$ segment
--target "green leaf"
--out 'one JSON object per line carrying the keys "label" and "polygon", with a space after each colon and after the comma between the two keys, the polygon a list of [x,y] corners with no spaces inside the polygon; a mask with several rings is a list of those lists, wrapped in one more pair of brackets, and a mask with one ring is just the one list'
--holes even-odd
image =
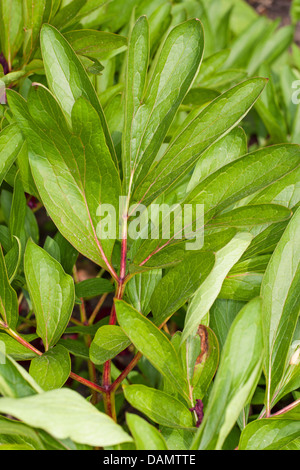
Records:
{"label": "green leaf", "polygon": [[[242,128],[238,127],[232,130],[231,132],[209,147],[207,151],[205,151],[197,163],[194,170],[187,187],[187,191],[188,193],[198,184],[220,168],[246,154],[247,152],[247,142],[246,135]],[[221,154],[223,158],[219,158]]]}
{"label": "green leaf", "polygon": [[204,58],[198,75],[194,83],[201,86],[201,81],[207,77],[213,76],[218,70],[222,68],[223,65],[226,61],[231,51],[228,49],[223,49],[209,56]]}
{"label": "green leaf", "polygon": [[206,149],[216,141],[222,137],[238,124],[251,108],[261,93],[266,83],[265,79],[256,78],[248,80],[238,85],[220,96],[198,113],[198,115],[187,125],[183,124],[175,139],[171,143],[162,157],[154,166],[137,188],[134,194],[134,200],[143,202],[146,206],[184,175]]}
{"label": "green leaf", "polygon": [[52,19],[51,22],[56,28],[61,29],[69,27],[72,22],[76,22],[76,17],[87,2],[87,0],[72,0],[61,7],[57,13]]}
{"label": "green leaf", "polygon": [[249,245],[252,239],[252,234],[242,232],[237,234],[226,246],[216,253],[216,259],[214,267],[193,296],[189,304],[185,320],[185,324],[182,337],[182,342],[190,335],[194,333],[204,317],[209,311],[220,292],[224,280],[231,268],[235,265]]}
{"label": "green leaf", "polygon": [[16,292],[10,285],[10,284],[3,254],[2,248],[0,245],[0,314],[3,321],[4,322],[0,321],[0,327],[10,327],[11,329],[15,329],[17,324],[19,315],[18,312],[18,300]]}
{"label": "green leaf", "polygon": [[1,357],[0,366],[0,392],[2,396],[13,398],[20,398],[28,396],[34,395],[41,392],[42,390],[39,386],[23,367],[21,366],[11,358],[8,356],[5,357],[5,361],[3,364],[2,352],[0,352]]}
{"label": "green leaf", "polygon": [[282,450],[300,450],[300,439],[298,438],[296,438],[288,444],[283,447]]}
{"label": "green leaf", "polygon": [[[4,332],[0,331],[0,344],[4,344],[5,348],[6,354],[16,361],[20,361],[29,360],[37,357],[37,354],[32,351],[18,342],[13,338]],[[23,339],[29,343],[38,336],[35,334],[29,334],[27,335],[20,335]]]}
{"label": "green leaf", "polygon": [[17,163],[21,178],[23,188],[25,192],[39,199],[40,197],[34,181],[32,175],[29,163],[27,142],[24,141],[19,153],[17,157]]}
{"label": "green leaf", "polygon": [[144,315],[148,315],[151,309],[150,302],[153,292],[160,281],[162,277],[162,272],[159,268],[158,270],[153,269],[153,270],[137,274],[131,278],[128,282],[126,286],[126,294],[130,302],[133,307]]}
{"label": "green leaf", "polygon": [[254,195],[251,199],[250,204],[265,204],[269,203],[276,204],[280,204],[292,209],[299,203],[300,199],[300,193],[298,185],[300,177],[300,168],[298,168],[286,175],[277,181],[273,183],[268,187]]}
{"label": "green leaf", "polygon": [[75,340],[70,338],[66,338],[68,339],[60,339],[58,343],[58,345],[62,346],[69,351],[69,353],[75,356],[75,357],[79,357],[85,359],[85,360],[89,360],[89,349],[83,340]]}
{"label": "green leaf", "polygon": [[33,359],[30,364],[29,373],[36,381],[40,385],[42,389],[46,391],[62,387],[70,375],[71,369],[71,360],[68,352],[62,345],[58,345],[43,354]]}
{"label": "green leaf", "polygon": [[164,376],[173,383],[173,384],[185,399],[188,399],[187,392],[187,383],[183,373],[182,367],[176,352],[173,346],[163,333],[147,318],[133,308],[128,304],[120,300],[115,300],[116,311],[119,324],[131,341],[142,354],[146,356],[153,366]]}
{"label": "green leaf", "polygon": [[182,402],[170,395],[161,391],[142,385],[132,385],[128,386],[123,386],[124,394],[126,399],[132,406],[140,411],[153,421],[164,426],[180,428],[185,427],[189,428],[194,426],[193,421],[193,414]]}
{"label": "green leaf", "polygon": [[[154,160],[179,106],[190,86],[197,72],[202,59],[204,43],[202,26],[199,20],[192,19],[173,28],[165,40],[156,60],[145,92],[142,96],[142,102],[137,107],[137,101],[143,88],[143,77],[140,85],[135,79],[135,88],[130,98],[124,136],[125,141],[123,147],[125,151],[124,160],[128,169],[126,173],[126,188],[128,187],[129,179],[140,180],[148,171]],[[143,60],[135,60],[128,64],[128,73],[127,78],[143,70],[145,71],[145,65],[147,58],[145,54],[145,46],[143,46]],[[129,46],[129,57],[133,57],[130,53],[135,46],[132,40]],[[135,101],[135,109],[131,106]],[[140,20],[140,26],[145,20]]]}
{"label": "green leaf", "polygon": [[190,429],[171,428],[167,427],[161,427],[160,431],[164,438],[166,442],[169,449],[176,450],[189,450],[195,434],[196,428]]}
{"label": "green leaf", "polygon": [[260,376],[262,368],[262,358],[263,346],[261,300],[256,298],[245,306],[239,313],[232,324],[223,349],[220,363],[205,412],[204,418],[191,448],[204,450],[221,449],[226,438],[238,418],[240,413],[252,396]]}
{"label": "green leaf", "polygon": [[130,36],[127,57],[125,104],[124,131],[122,137],[122,164],[125,183],[128,187],[130,179],[131,169],[132,164],[131,153],[132,126],[135,115],[141,105],[146,84],[147,73],[149,58],[150,39],[149,34],[149,25],[146,17],[144,16],[139,18],[134,26]]}
{"label": "green leaf", "polygon": [[38,42],[39,37],[40,29],[42,25],[43,21],[47,22],[49,18],[51,11],[52,4],[52,0],[41,0],[37,2],[33,0],[24,0],[23,5],[24,29],[25,33],[23,45],[23,53],[24,59],[27,63],[33,55]]}
{"label": "green leaf", "polygon": [[[295,96],[294,98],[295,90],[295,84],[298,89],[297,82],[298,76],[293,68],[286,64],[282,68],[280,72],[280,84],[282,104],[284,105],[285,115],[285,121],[289,132],[294,132],[294,123],[296,126],[298,106],[295,106]],[[298,92],[296,92],[296,101],[298,96]],[[296,139],[295,143],[299,143]]]}
{"label": "green leaf", "polygon": [[29,397],[19,399],[9,398],[0,398],[0,412],[11,415],[22,421],[30,426],[44,430],[57,439],[65,439],[69,438],[78,443],[101,447],[118,444],[124,442],[130,442],[131,438],[111,418],[100,412],[75,391],[68,389],[59,389],[42,393]]}
{"label": "green leaf", "polygon": [[41,31],[41,47],[46,75],[49,87],[55,95],[69,121],[71,120],[71,113],[74,104],[81,96],[88,100],[98,113],[105,137],[107,145],[114,159],[115,163],[117,163],[114,149],[103,111],[96,93],[83,66],[73,50],[66,40],[54,27],[44,24]]}
{"label": "green leaf", "polygon": [[24,249],[25,238],[24,240],[25,232],[24,228],[26,213],[26,200],[24,192],[21,181],[20,173],[18,171],[14,180],[14,189],[9,221],[9,227],[11,235],[13,242],[13,237],[16,237],[21,240],[22,244],[22,249]]}
{"label": "green leaf", "polygon": [[247,74],[245,70],[239,69],[230,69],[226,70],[222,70],[215,73],[215,75],[204,80],[202,84],[204,87],[211,88],[219,92],[223,92],[230,88],[231,88],[247,78]]}
{"label": "green leaf", "polygon": [[[12,248],[11,238],[10,233],[8,227],[4,225],[0,225],[0,243],[2,246],[4,251],[7,252]],[[4,190],[3,189],[2,194],[6,191]],[[2,206],[1,209],[3,210]]]}
{"label": "green leaf", "polygon": [[87,30],[83,29],[83,30],[70,31],[64,34],[66,39],[77,54],[90,58],[94,58],[100,61],[109,59],[126,50],[127,46],[127,39],[123,36],[103,31]]}
{"label": "green leaf", "polygon": [[130,431],[133,436],[136,446],[136,450],[168,450],[167,446],[163,437],[159,431],[145,420],[138,416],[127,412],[126,416],[126,420]]}
{"label": "green leaf", "polygon": [[267,24],[268,22],[267,18],[263,16],[260,16],[255,19],[251,21],[248,27],[236,37],[231,46],[230,53],[228,58],[225,63],[225,68],[232,66],[238,67],[242,67],[246,66],[253,49],[266,31]]}
{"label": "green leaf", "polygon": [[218,298],[225,299],[229,299],[237,301],[248,301],[260,295],[261,283],[262,283],[263,275],[262,273],[245,273],[237,273],[229,274],[224,281]]}
{"label": "green leaf", "polygon": [[269,224],[287,220],[291,217],[292,213],[289,209],[283,206],[275,204],[258,204],[252,205],[242,206],[232,210],[223,213],[213,218],[207,225],[207,227],[252,227],[256,225]]}
{"label": "green leaf", "polygon": [[230,274],[237,273],[259,272],[264,273],[270,260],[271,256],[270,254],[265,254],[267,255],[262,255],[255,257],[239,261],[230,271]]}
{"label": "green leaf", "polygon": [[[135,11],[135,7],[140,3],[140,0],[129,0],[125,3],[121,0],[115,0],[112,2],[106,3],[97,18],[97,27],[100,23],[102,25],[102,29],[107,29],[113,32],[117,32],[118,31],[129,22],[133,11]],[[122,12],[122,14],[119,13]]]}
{"label": "green leaf", "polygon": [[[194,110],[195,113],[199,108],[204,106],[211,102],[221,94],[218,91],[207,88],[199,87],[194,87],[189,90],[182,103],[182,108]],[[189,115],[188,118],[192,118]]]}
{"label": "green leaf", "polygon": [[265,41],[260,42],[258,41],[257,45],[252,55],[247,68],[249,75],[253,75],[257,70],[260,65],[264,63],[271,64],[289,47],[293,40],[295,31],[294,27],[289,25],[278,29],[276,33],[271,36]]}
{"label": "green leaf", "polygon": [[67,334],[82,333],[83,335],[87,335],[94,336],[99,328],[104,325],[108,324],[109,320],[108,316],[103,318],[103,319],[98,322],[91,325],[80,325],[69,326],[66,330],[65,334]]}
{"label": "green leaf", "polygon": [[[98,226],[100,222],[99,207],[107,203],[111,204],[118,215],[118,200],[120,192],[120,186],[119,177],[106,146],[99,118],[93,107],[84,99],[78,100],[72,109],[73,134],[69,129],[57,102],[48,90],[43,87],[31,88],[28,104],[30,113],[24,100],[17,93],[9,93],[9,98],[14,114],[26,135],[30,149],[29,159],[33,175],[43,202],[49,214],[63,236],[69,240],[77,250],[103,267],[107,267],[108,261],[111,255],[115,239],[103,239],[104,235]],[[58,161],[62,172],[57,174]],[[45,186],[45,177],[49,184]],[[102,238],[101,244],[98,237]]]}
{"label": "green leaf", "polygon": [[293,23],[297,23],[298,20],[299,22],[300,16],[300,4],[299,0],[292,0],[291,10],[290,11],[293,22]]}
{"label": "green leaf", "polygon": [[28,289],[37,321],[37,333],[42,338],[46,351],[59,340],[66,328],[73,310],[75,296],[73,279],[64,272],[60,264],[46,252],[29,240],[27,244],[24,259],[24,267],[26,280]]}
{"label": "green leaf", "polygon": [[299,167],[300,159],[300,149],[298,145],[288,144],[282,144],[261,149],[246,155],[231,163],[223,167],[198,184],[187,196],[183,203],[204,204],[205,216],[205,221],[209,220],[222,210],[241,199],[262,189]]}
{"label": "green leaf", "polygon": [[82,281],[75,285],[75,292],[77,297],[87,299],[93,298],[97,296],[101,295],[105,293],[113,292],[115,291],[114,287],[108,279],[98,278],[92,278],[94,279],[89,279]]}
{"label": "green leaf", "polygon": [[0,450],[16,451],[25,450],[34,450],[33,446],[32,445],[24,443],[17,444],[19,443],[11,444],[1,444],[0,446]]}
{"label": "green leaf", "polygon": [[91,359],[93,363],[98,364],[102,364],[108,360],[113,358],[129,346],[131,342],[121,328],[115,325],[104,325],[98,329],[92,342],[90,346],[89,354]]}
{"label": "green leaf", "polygon": [[261,289],[261,295],[263,299],[263,327],[265,348],[264,357],[264,366],[267,382],[267,406],[270,407],[272,400],[274,394],[282,376],[286,365],[287,357],[295,329],[299,314],[300,249],[298,241],[297,232],[299,230],[300,212],[299,208],[290,221],[277,246],[272,256],[264,277]]}
{"label": "green leaf", "polygon": [[[92,19],[95,15],[92,13],[97,13],[96,10],[102,11],[102,7],[105,5],[106,1],[104,0],[74,0],[62,5],[57,14],[52,16],[51,24],[64,31],[78,26],[80,27],[84,22],[86,17],[88,24],[90,15]],[[99,23],[98,21],[95,29],[99,27]]]}
{"label": "green leaf", "polygon": [[73,268],[76,262],[78,255],[78,251],[62,236],[60,232],[57,232],[57,233],[54,238],[54,239],[58,246],[60,251],[60,262],[63,268],[66,273],[71,275],[73,272]]}
{"label": "green leaf", "polygon": [[287,141],[287,126],[282,112],[279,105],[275,85],[275,79],[269,66],[263,63],[259,70],[259,75],[264,76],[269,78],[269,82],[260,99],[256,103],[255,107],[266,127],[274,143],[282,143]]}
{"label": "green leaf", "polygon": [[2,417],[0,417],[0,426],[1,442],[13,442],[12,446],[13,445],[29,445],[31,448],[31,450],[45,450],[42,442],[40,438],[37,434],[35,430],[17,421]]}
{"label": "green leaf", "polygon": [[13,281],[18,271],[20,265],[22,252],[20,240],[16,237],[14,236],[11,249],[9,250],[5,256],[5,263],[10,284]]}
{"label": "green leaf", "polygon": [[[188,337],[185,348],[186,347],[187,352],[186,353],[187,361],[190,357],[192,361],[190,369],[190,381],[193,391],[193,395],[194,401],[198,399],[203,400],[206,394],[217,369],[219,361],[219,345],[216,336],[211,328],[209,328],[201,324],[198,328],[196,337]],[[200,338],[200,350],[198,350],[199,354],[194,363],[193,360],[195,345],[195,339]]]}
{"label": "green leaf", "polygon": [[10,168],[16,159],[22,147],[23,142],[23,138],[21,133],[19,129],[15,124],[11,124],[3,129],[0,135],[0,185],[2,182]]}
{"label": "green leaf", "polygon": [[210,310],[210,326],[216,335],[219,343],[220,349],[223,349],[227,335],[230,329],[232,323],[239,312],[244,305],[244,302],[222,299],[217,299],[214,303]]}
{"label": "green leaf", "polygon": [[291,345],[288,353],[287,360],[283,376],[278,387],[278,392],[273,403],[276,403],[289,393],[292,392],[300,387],[300,323],[300,318],[298,320],[295,332],[293,336]]}
{"label": "green leaf", "polygon": [[[177,351],[181,358],[182,365],[185,371],[188,381],[193,400],[192,401],[193,405],[198,400],[203,400],[217,369],[219,360],[219,347],[217,339],[213,331],[205,325],[199,325],[196,334],[188,337],[187,341],[181,342],[182,334],[179,330],[172,337],[172,343]],[[171,383],[164,380],[164,391],[174,394],[174,389]]]}
{"label": "green leaf", "polygon": [[[139,246],[133,257],[133,265],[129,267],[130,272],[134,272],[145,269],[172,267],[187,258],[191,258],[190,253],[186,246],[187,239],[179,240],[175,240],[170,238],[166,244],[166,239],[154,240],[147,240]],[[211,251],[216,252],[228,243],[233,237],[236,234],[237,230],[232,228],[213,231],[209,233],[204,233],[204,244],[201,251]],[[200,242],[202,242],[202,235],[200,231]]]}
{"label": "green leaf", "polygon": [[60,263],[60,249],[58,245],[54,239],[49,236],[47,236],[43,248],[51,257],[55,259]]}
{"label": "green leaf", "polygon": [[0,39],[2,51],[8,63],[8,66],[11,71],[13,60],[22,44],[23,36],[23,0],[16,0],[12,6],[11,0],[2,0],[0,7]]}
{"label": "green leaf", "polygon": [[265,254],[269,254],[273,252],[285,229],[289,221],[281,222],[271,225],[257,235],[255,237],[243,256],[243,259],[248,259],[252,257]]}
{"label": "green leaf", "polygon": [[[161,39],[168,29],[171,24],[172,17],[171,14],[172,5],[168,2],[165,2],[158,6],[149,17],[150,36],[151,54],[152,55],[160,45]],[[182,22],[181,21],[177,22],[172,23],[176,25]]]}
{"label": "green leaf", "polygon": [[284,419],[271,418],[267,419],[260,419],[248,424],[242,433],[239,444],[239,450],[280,450],[287,445],[291,443],[299,438],[300,430],[300,422],[289,419]]}
{"label": "green leaf", "polygon": [[155,324],[159,326],[165,321],[188,300],[205,280],[209,274],[214,265],[215,257],[213,253],[205,252],[200,252],[193,254],[189,254],[183,262],[168,271],[168,272],[157,285],[150,300],[150,304],[154,319]]}

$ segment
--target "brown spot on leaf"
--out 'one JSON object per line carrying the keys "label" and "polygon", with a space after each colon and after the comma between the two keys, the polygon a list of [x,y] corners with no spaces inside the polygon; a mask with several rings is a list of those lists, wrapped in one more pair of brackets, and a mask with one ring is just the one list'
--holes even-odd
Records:
{"label": "brown spot on leaf", "polygon": [[199,335],[201,343],[201,352],[196,361],[196,365],[202,363],[204,357],[208,351],[209,344],[208,343],[208,333],[206,327],[203,325],[199,325],[198,329],[197,330],[197,334]]}

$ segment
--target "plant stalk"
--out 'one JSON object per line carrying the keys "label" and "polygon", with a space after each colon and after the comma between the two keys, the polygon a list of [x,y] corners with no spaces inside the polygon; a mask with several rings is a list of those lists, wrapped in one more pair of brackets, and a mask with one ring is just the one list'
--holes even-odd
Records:
{"label": "plant stalk", "polygon": [[[43,353],[25,340],[17,333],[8,327],[4,329],[7,333],[22,345],[28,349],[29,349],[39,356],[43,356]],[[72,372],[71,371],[69,377],[84,385],[88,387],[93,391],[95,391],[103,394],[107,392],[100,386],[76,374]]]}
{"label": "plant stalk", "polygon": [[[128,197],[126,203],[122,217],[123,220],[122,225],[122,242],[121,249],[120,272],[118,279],[117,290],[116,295],[116,299],[121,299],[123,296],[126,283],[126,268],[127,246],[127,231],[128,209]],[[106,413],[116,421],[115,401],[114,397],[114,393],[115,387],[111,383],[111,360],[109,360],[104,363],[102,382],[102,387],[106,392],[103,397]],[[115,325],[117,320],[115,306],[115,304],[113,304],[110,314],[109,325]]]}

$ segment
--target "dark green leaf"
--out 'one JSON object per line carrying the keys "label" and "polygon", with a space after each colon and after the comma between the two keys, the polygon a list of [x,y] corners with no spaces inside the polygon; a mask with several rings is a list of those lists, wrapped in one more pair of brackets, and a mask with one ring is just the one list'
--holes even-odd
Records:
{"label": "dark green leaf", "polygon": [[188,171],[192,164],[196,162],[199,157],[210,145],[230,131],[247,113],[253,105],[265,86],[265,80],[257,78],[248,80],[233,88],[216,99],[203,110],[185,127],[183,126],[177,136],[167,149],[162,157],[136,189],[134,196],[134,200],[141,201],[146,205],[151,202],[160,194],[171,186],[180,177]]}
{"label": "dark green leaf", "polygon": [[128,304],[120,300],[115,301],[117,317],[121,327],[132,342],[141,353],[147,357],[147,358],[161,374],[171,381],[184,398],[188,400],[187,389],[187,382],[184,376],[180,361],[174,348],[170,342],[162,332],[147,318],[133,308]]}
{"label": "dark green leaf", "polygon": [[222,352],[220,364],[201,426],[197,434],[192,447],[194,449],[221,449],[226,438],[238,418],[240,413],[253,394],[262,370],[262,357],[263,347],[261,302],[258,297],[246,305],[238,314],[231,327]]}
{"label": "dark green leaf", "polygon": [[137,274],[131,279],[129,281],[126,286],[126,294],[129,299],[132,306],[137,310],[145,315],[148,315],[151,309],[150,302],[153,292],[160,281],[162,277],[162,273],[160,269],[158,270],[154,269],[150,271]]}
{"label": "dark green leaf", "polygon": [[[72,112],[74,134],[72,135],[57,102],[49,92],[41,86],[31,90],[29,102],[30,115],[24,100],[16,93],[10,94],[10,103],[15,115],[27,136],[28,143],[30,147],[30,163],[33,174],[44,204],[49,214],[63,235],[82,253],[99,264],[105,266],[104,259],[110,258],[115,239],[103,239],[100,244],[98,236],[103,238],[97,227],[100,221],[99,206],[108,203],[112,204],[118,215],[118,199],[120,190],[118,174],[106,147],[99,117],[92,106],[84,99],[78,100],[74,106]],[[58,160],[63,171],[63,182],[61,175],[57,173]],[[46,173],[49,185],[44,185]]]}
{"label": "dark green leaf", "polygon": [[130,430],[134,438],[137,450],[168,450],[167,446],[162,435],[156,428],[140,417],[130,413],[126,413],[126,420]]}
{"label": "dark green leaf", "polygon": [[18,318],[18,300],[17,295],[15,291],[10,285],[6,266],[3,254],[2,248],[0,245],[0,312],[3,322],[0,322],[0,326],[10,327],[11,329],[15,329],[17,324]]}
{"label": "dark green leaf", "polygon": [[155,324],[158,326],[163,323],[188,300],[205,280],[213,267],[215,261],[215,257],[213,253],[201,252],[195,254],[191,254],[181,263],[168,271],[168,272],[157,285],[150,300],[150,304],[154,319]]}
{"label": "dark green leaf", "polygon": [[[163,44],[146,90],[141,103],[136,109],[135,114],[129,113],[128,118],[129,133],[123,134],[126,139],[124,147],[127,151],[124,158],[129,168],[126,182],[128,187],[130,175],[132,180],[135,172],[134,180],[136,181],[146,174],[154,160],[162,142],[178,108],[194,78],[202,59],[203,47],[203,30],[199,20],[192,19],[173,28]],[[134,64],[129,64],[128,73],[136,73]],[[137,100],[139,95],[135,94],[131,100]]]}
{"label": "dark green leaf", "polygon": [[1,353],[0,368],[0,394],[6,397],[19,398],[34,395],[38,392],[42,391],[40,387],[36,383],[33,378],[29,375],[27,371],[11,358],[7,356],[4,364],[2,358],[2,353]]}
{"label": "dark green leaf", "polygon": [[113,358],[129,346],[131,342],[121,328],[115,325],[104,325],[98,329],[93,340],[91,344],[89,353],[91,359],[93,363],[98,364],[102,364],[108,360]]}
{"label": "dark green leaf", "polygon": [[62,387],[68,378],[71,371],[71,360],[68,352],[62,345],[58,345],[43,354],[33,359],[30,364],[29,373],[41,387],[45,391]]}
{"label": "dark green leaf", "polygon": [[[108,147],[116,163],[117,163],[113,146],[106,122],[105,117],[96,93],[80,61],[71,47],[62,35],[54,28],[49,25],[43,25],[41,33],[41,46],[46,74],[49,86],[55,95],[69,121],[71,120],[71,113],[74,104],[81,96],[88,100],[98,113]],[[66,76],[66,70],[68,70],[68,74]]]}
{"label": "dark green leaf", "polygon": [[127,39],[123,36],[103,31],[87,30],[79,30],[67,32],[64,36],[78,55],[82,55],[90,58],[94,58],[100,61],[108,59],[126,50],[127,44]]}
{"label": "dark green leaf", "polygon": [[205,214],[205,220],[210,220],[217,213],[229,206],[233,203],[247,196],[265,188],[272,183],[278,180],[295,169],[299,167],[300,159],[300,150],[298,145],[284,144],[261,149],[244,156],[233,162],[223,167],[198,184],[188,195],[184,203],[204,204]]}
{"label": "dark green leaf", "polygon": [[248,227],[250,228],[257,225],[269,224],[287,220],[291,217],[292,213],[289,209],[283,206],[275,204],[259,204],[253,205],[242,206],[232,210],[223,213],[213,218],[207,225],[207,227]]}
{"label": "dark green leaf", "polygon": [[286,445],[290,444],[298,438],[300,433],[300,422],[288,419],[287,420],[283,419],[269,418],[271,419],[265,419],[257,420],[247,425],[242,434],[239,445],[239,450],[280,450]]}
{"label": "dark green leaf", "polygon": [[300,268],[299,264],[300,258],[300,249],[297,237],[297,232],[299,228],[300,213],[300,209],[298,209],[289,223],[274,252],[265,274],[262,285],[261,291],[261,295],[263,299],[263,326],[265,347],[264,360],[264,367],[267,380],[267,407],[269,408],[274,394],[282,376],[286,364],[287,356],[299,314],[299,294]]}
{"label": "dark green leaf", "polygon": [[252,239],[252,234],[241,232],[234,236],[232,240],[223,248],[216,253],[216,260],[212,270],[201,285],[194,294],[189,304],[185,320],[185,324],[182,337],[182,342],[191,334],[195,333],[196,329],[210,309],[220,292],[223,283],[230,270],[240,258],[249,245]]}
{"label": "dark green leaf", "polygon": [[143,385],[132,385],[130,386],[123,386],[123,388],[126,400],[135,408],[136,408],[143,413],[149,418],[160,425],[179,428],[184,427],[193,427],[193,415],[183,403],[174,397],[163,392]]}
{"label": "dark green leaf", "polygon": [[5,128],[0,134],[0,184],[1,184],[11,166],[14,162],[18,155],[22,147],[23,142],[23,138],[21,133],[19,129],[15,124],[11,124]]}
{"label": "dark green leaf", "polygon": [[81,298],[88,299],[101,295],[105,293],[114,292],[114,287],[111,282],[107,279],[99,278],[92,278],[94,279],[89,279],[82,281],[75,285],[75,290],[76,296]]}
{"label": "dark green leaf", "polygon": [[9,70],[11,70],[13,60],[18,51],[22,44],[23,34],[23,0],[16,0],[12,8],[11,0],[2,0],[0,7],[0,38],[2,51],[8,63]]}

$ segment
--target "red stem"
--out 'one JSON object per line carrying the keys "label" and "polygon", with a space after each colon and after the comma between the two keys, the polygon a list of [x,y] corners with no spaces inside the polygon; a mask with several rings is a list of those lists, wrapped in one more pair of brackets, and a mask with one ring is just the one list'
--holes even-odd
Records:
{"label": "red stem", "polygon": [[71,372],[69,376],[69,377],[86,386],[90,388],[90,389],[103,394],[104,393],[106,393],[104,389],[100,386],[78,375],[72,372]]}
{"label": "red stem", "polygon": [[[114,393],[115,387],[111,383],[111,359],[105,362],[103,369],[102,383],[102,387],[106,392],[104,396],[104,402],[106,413],[110,416],[116,421],[116,416],[114,402]],[[124,220],[122,236],[121,256],[120,265],[120,274],[118,280],[118,286],[116,296],[117,299],[121,299],[124,292],[126,272],[127,241],[127,214],[123,216]],[[113,304],[110,315],[109,325],[115,325],[117,320],[116,314],[115,305]]]}
{"label": "red stem", "polygon": [[110,388],[112,392],[113,391],[117,391],[116,390],[122,382],[136,365],[142,356],[142,355],[139,351],[134,358],[132,360],[113,383]]}
{"label": "red stem", "polygon": [[298,399],[292,403],[288,405],[284,408],[275,413],[270,415],[270,417],[278,416],[284,414],[293,409],[300,404],[300,399]]}
{"label": "red stem", "polygon": [[[79,382],[93,390],[102,393],[102,394],[107,392],[105,390],[100,386],[74,373],[72,371],[69,376],[71,378]],[[44,355],[43,354],[43,353],[33,346],[12,330],[8,328],[6,330],[8,334],[21,344],[32,351],[36,354],[40,356]]]}

